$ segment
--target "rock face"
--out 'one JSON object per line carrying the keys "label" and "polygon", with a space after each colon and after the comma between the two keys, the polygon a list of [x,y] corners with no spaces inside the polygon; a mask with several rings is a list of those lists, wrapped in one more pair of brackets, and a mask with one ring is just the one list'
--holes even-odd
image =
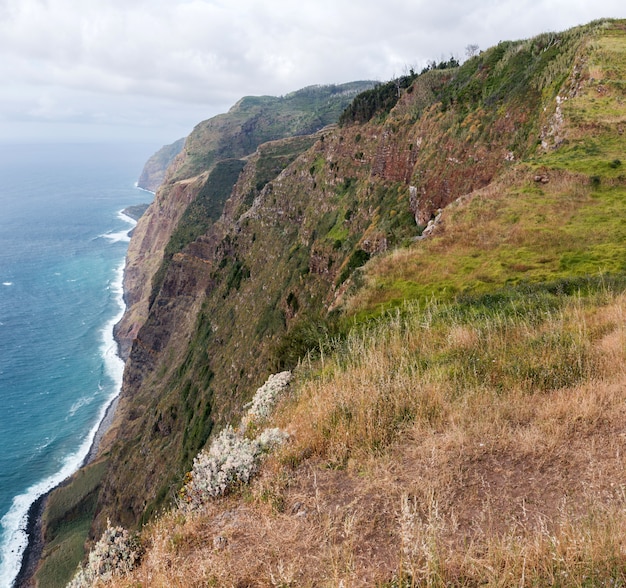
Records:
{"label": "rock face", "polygon": [[127,306],[127,312],[115,328],[115,335],[120,347],[121,356],[126,359],[133,339],[136,337],[138,330],[147,317],[152,278],[160,266],[165,246],[185,209],[193,199],[203,179],[199,178],[195,181],[166,184],[157,194],[154,200],[136,225],[128,249],[124,277],[125,302]]}
{"label": "rock face", "polygon": [[164,180],[167,170],[176,156],[180,153],[184,145],[185,138],[182,138],[177,141],[169,145],[163,147],[148,159],[144,167],[138,181],[138,187],[155,193]]}
{"label": "rock face", "polygon": [[[281,98],[269,97],[246,97],[233,106],[229,112],[200,123],[184,142],[184,146],[172,160],[153,202],[138,222],[128,250],[124,284],[127,312],[115,330],[123,359],[128,356],[130,346],[147,317],[154,277],[162,264],[165,248],[188,206],[205,187],[216,164],[226,160],[248,156],[262,143],[288,136],[309,134],[336,120],[353,97],[361,91],[372,86],[374,82],[353,82],[348,84],[306,88]],[[163,161],[177,150],[180,141],[159,151],[150,161]],[[230,192],[236,178],[231,175],[220,188]],[[220,217],[222,202],[213,212],[214,219]],[[275,166],[285,159],[278,156],[271,164]]]}
{"label": "rock face", "polygon": [[[215,427],[238,421],[240,407],[272,371],[290,367],[331,328],[330,309],[340,309],[343,292],[358,286],[358,268],[372,256],[417,237],[441,207],[490,182],[515,161],[534,151],[543,126],[550,119],[560,87],[542,81],[537,72],[562,68],[554,79],[567,79],[578,45],[564,38],[558,53],[548,53],[528,42],[504,43],[473,58],[460,68],[433,70],[416,77],[389,111],[378,109],[368,121],[327,127],[329,108],[341,96],[352,98],[355,86],[325,92],[325,98],[314,100],[315,110],[301,105],[312,89],[277,99],[267,97],[243,99],[227,113],[198,125],[172,164],[151,206],[140,220],[129,247],[125,282],[128,311],[116,331],[128,360],[111,442],[106,444],[108,467],[100,492],[92,535],[98,537],[108,520],[131,528],[145,521],[180,488],[183,476]],[[223,161],[242,161],[242,174],[230,178],[229,199],[222,201],[224,185],[211,174]],[[213,210],[200,220],[198,210]]]}

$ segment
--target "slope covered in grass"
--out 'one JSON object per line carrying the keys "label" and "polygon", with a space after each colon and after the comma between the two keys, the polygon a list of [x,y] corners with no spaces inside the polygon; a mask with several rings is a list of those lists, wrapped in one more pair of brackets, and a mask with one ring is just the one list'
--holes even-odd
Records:
{"label": "slope covered in grass", "polygon": [[[626,369],[626,174],[623,170],[626,115],[626,22],[596,24],[565,37],[547,35],[497,48],[510,64],[530,53],[558,55],[559,39],[577,37],[577,43],[561,47],[565,59],[532,79],[546,117],[529,121],[524,152],[490,183],[445,207],[424,237],[372,258],[342,283],[333,302],[340,313],[337,339],[319,333],[318,348],[301,359],[289,392],[263,426],[286,429],[291,440],[266,461],[256,479],[192,513],[175,507],[142,530],[143,560],[132,573],[112,580],[110,586],[617,586],[626,584]],[[441,108],[439,120],[458,116],[464,103],[476,126],[457,121],[470,143],[481,133],[481,116],[506,119],[507,112],[498,112],[498,95],[520,91],[527,78],[491,77],[488,87],[464,84],[462,67],[432,109]],[[412,117],[401,98],[389,119],[400,135],[402,117]],[[488,70],[490,53],[464,67]],[[344,222],[330,227],[334,240],[341,243]],[[432,158],[425,138],[418,169]],[[458,166],[458,151],[446,165]],[[309,176],[319,172],[314,161]]]}

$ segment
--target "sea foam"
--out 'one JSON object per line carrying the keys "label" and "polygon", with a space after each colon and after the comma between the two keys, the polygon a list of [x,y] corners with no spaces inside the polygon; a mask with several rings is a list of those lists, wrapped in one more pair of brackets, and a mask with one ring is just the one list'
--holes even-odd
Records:
{"label": "sea foam", "polygon": [[[109,285],[119,309],[117,314],[108,321],[101,331],[101,353],[107,374],[115,383],[112,394],[102,406],[97,420],[76,451],[66,457],[59,472],[35,484],[14,498],[10,509],[0,520],[0,526],[4,531],[4,538],[0,546],[3,557],[0,567],[0,588],[11,588],[21,568],[23,556],[29,540],[27,530],[29,510],[36,500],[57,486],[76,471],[85,462],[108,408],[119,394],[122,382],[124,363],[117,353],[117,345],[113,336],[113,327],[122,317],[124,311],[123,292],[123,281],[124,263],[122,262],[117,268],[113,279]],[[132,219],[128,221],[134,223]]]}
{"label": "sea foam", "polygon": [[[99,236],[113,242],[130,242],[130,230],[121,230],[123,231],[109,232]],[[134,227],[136,225],[136,221],[122,211],[119,211],[117,217],[126,222]]]}

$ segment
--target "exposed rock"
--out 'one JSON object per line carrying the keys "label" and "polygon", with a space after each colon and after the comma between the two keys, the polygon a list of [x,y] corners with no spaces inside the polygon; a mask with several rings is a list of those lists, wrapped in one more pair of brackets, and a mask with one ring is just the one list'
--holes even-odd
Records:
{"label": "exposed rock", "polygon": [[148,159],[144,167],[137,183],[138,187],[155,193],[163,182],[167,170],[175,158],[182,150],[185,140],[186,139],[182,138],[172,144],[163,147]]}

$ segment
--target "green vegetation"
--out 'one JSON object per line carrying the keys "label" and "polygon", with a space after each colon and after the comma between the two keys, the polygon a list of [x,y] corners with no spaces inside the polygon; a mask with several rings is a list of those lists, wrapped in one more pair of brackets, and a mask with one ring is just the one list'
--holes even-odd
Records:
{"label": "green vegetation", "polygon": [[107,461],[100,461],[83,468],[65,484],[58,487],[50,494],[43,517],[43,525],[46,544],[43,564],[36,577],[44,586],[52,588],[64,588],[76,571],[77,564],[84,556],[84,545],[89,533],[91,523],[95,512],[100,483],[106,472]]}
{"label": "green vegetation", "polygon": [[314,136],[305,136],[303,137],[297,137],[276,143],[271,143],[262,147],[259,151],[259,159],[255,170],[254,185],[256,190],[260,191],[265,185],[276,177],[303,152],[312,146],[316,139]]}
{"label": "green vegetation", "polygon": [[170,239],[165,251],[165,258],[170,257],[182,250],[199,236],[205,233],[210,225],[218,219],[222,213],[225,202],[230,195],[233,187],[245,165],[244,161],[237,159],[229,159],[218,162],[209,174],[206,181],[195,198],[186,209],[183,215]]}
{"label": "green vegetation", "polygon": [[344,110],[339,119],[339,124],[343,126],[353,123],[365,123],[376,117],[384,118],[393,108],[397,103],[403,90],[407,90],[419,76],[433,70],[445,70],[459,67],[459,62],[452,56],[448,61],[432,62],[418,74],[412,68],[407,75],[401,76],[383,84],[378,84],[373,88],[365,91],[355,97],[348,107]]}
{"label": "green vegetation", "polygon": [[189,205],[182,216],[165,249],[161,266],[153,278],[152,295],[152,302],[157,295],[172,259],[175,254],[181,251],[198,237],[206,232],[213,222],[217,220],[222,213],[225,202],[228,198],[245,164],[242,160],[232,159],[218,162],[210,172],[204,184],[193,201]]}
{"label": "green vegetation", "polygon": [[226,280],[226,290],[223,296],[226,298],[232,290],[239,290],[242,280],[246,279],[250,277],[250,270],[242,263],[239,260],[235,259],[230,267]]}
{"label": "green vegetation", "polygon": [[356,249],[352,254],[348,260],[337,280],[337,283],[340,284],[344,282],[350,275],[354,270],[362,266],[370,259],[370,255],[368,252],[361,249]]}
{"label": "green vegetation", "polygon": [[226,113],[199,124],[186,142],[186,162],[173,179],[178,180],[195,176],[211,168],[215,163],[224,159],[240,158],[252,153],[263,143],[292,136],[309,135],[338,120],[340,115],[356,94],[373,86],[373,82],[363,81],[339,85],[313,86],[279,97],[246,97],[241,100]]}

